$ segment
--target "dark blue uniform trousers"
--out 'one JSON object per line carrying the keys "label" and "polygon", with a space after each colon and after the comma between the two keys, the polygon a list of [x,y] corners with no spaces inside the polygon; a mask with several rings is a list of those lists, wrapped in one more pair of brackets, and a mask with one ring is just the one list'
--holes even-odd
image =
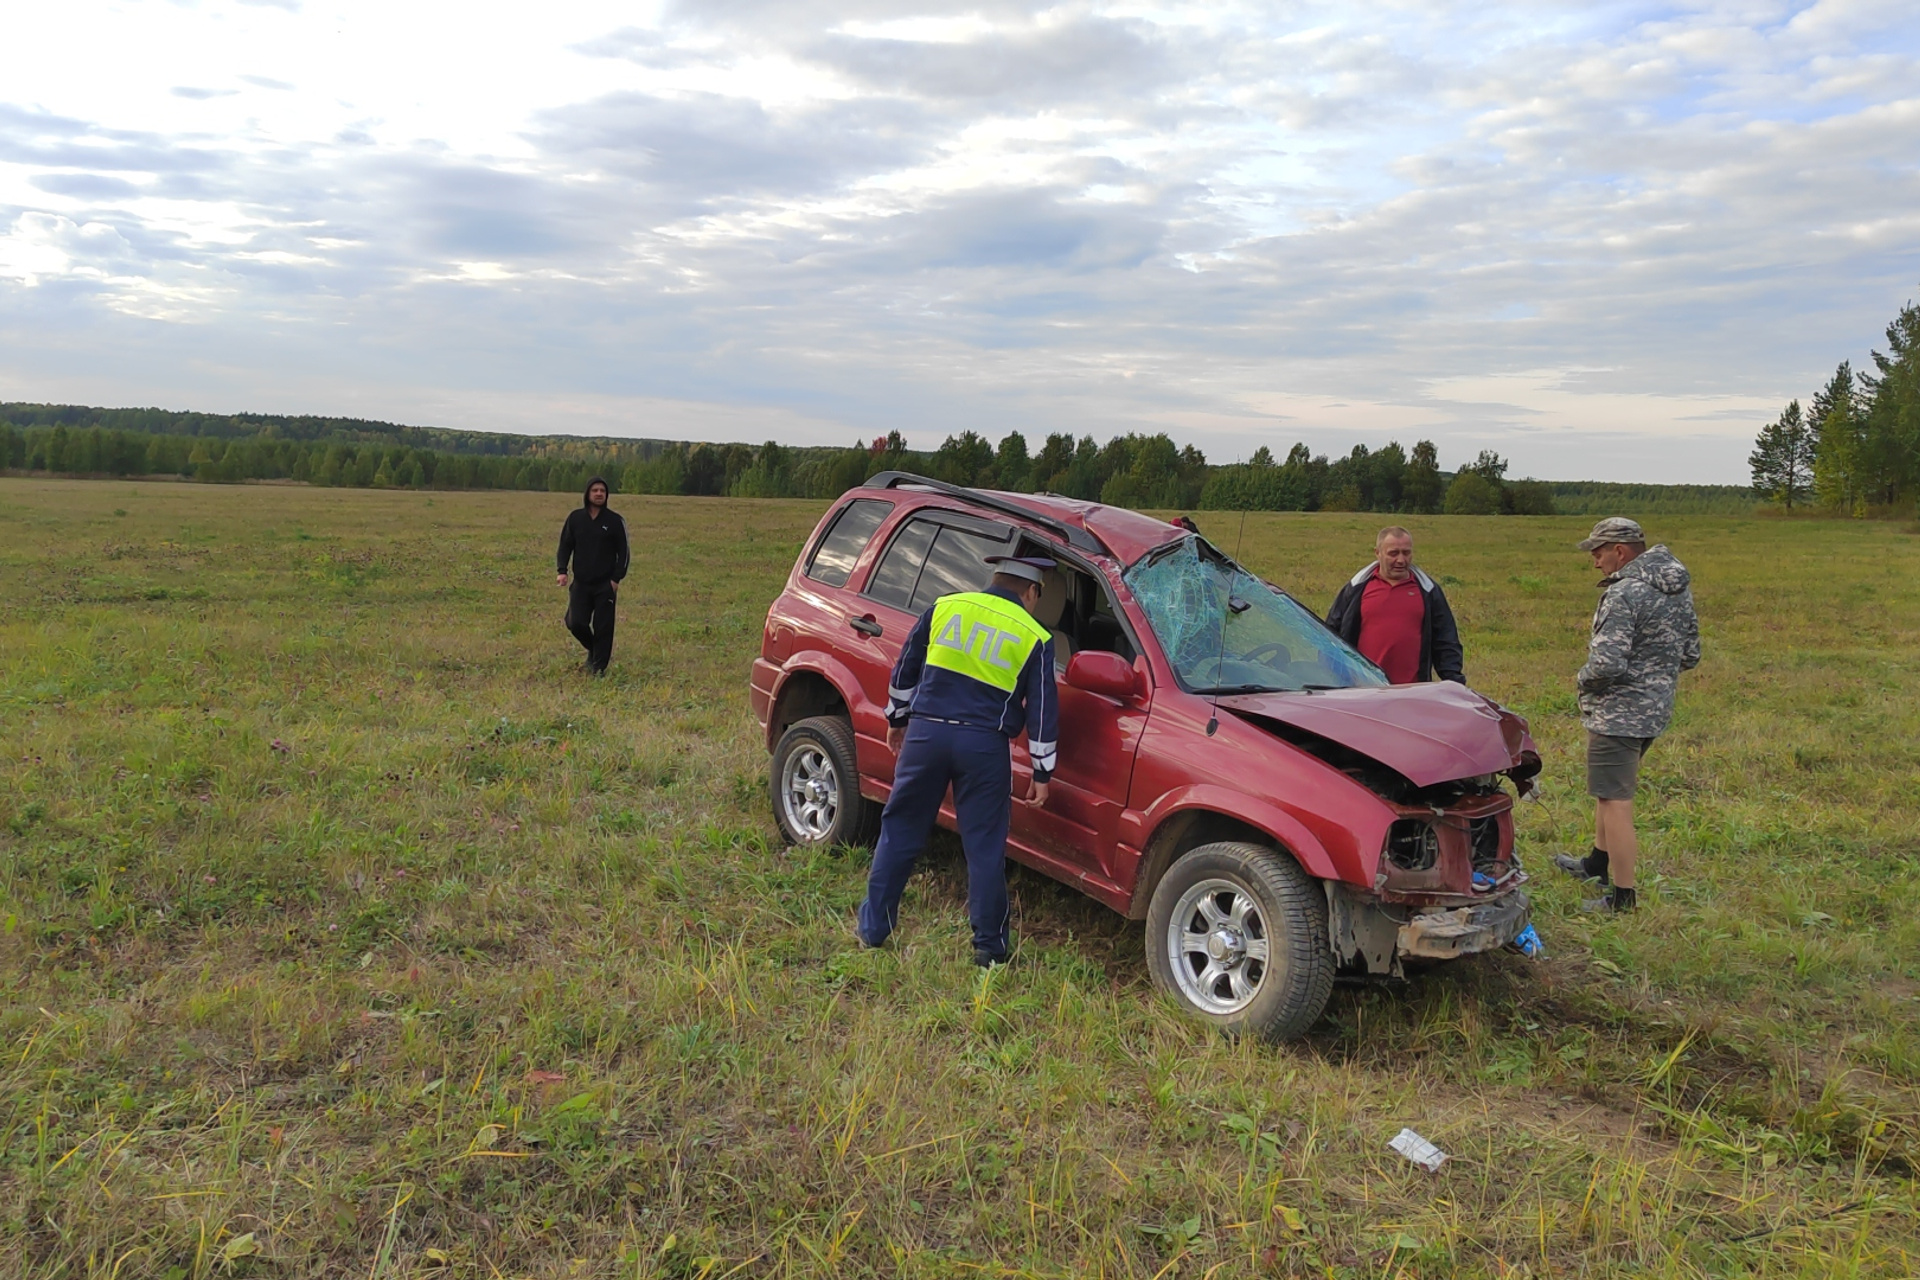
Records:
{"label": "dark blue uniform trousers", "polygon": [[1008,738],[996,730],[916,718],[910,720],[897,763],[870,874],[867,898],[859,909],[859,935],[868,946],[880,946],[895,928],[902,892],[927,841],[948,786],[952,785],[959,830],[968,868],[969,908],[975,954],[1004,959],[1010,948],[1005,849],[1011,813],[1011,767]]}

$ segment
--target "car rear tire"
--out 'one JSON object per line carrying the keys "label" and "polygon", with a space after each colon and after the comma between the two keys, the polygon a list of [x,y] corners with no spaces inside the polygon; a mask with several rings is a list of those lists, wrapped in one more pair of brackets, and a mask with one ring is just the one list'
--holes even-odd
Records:
{"label": "car rear tire", "polygon": [[1235,1036],[1251,1034],[1276,1042],[1299,1038],[1317,1021],[1329,1001],[1335,968],[1329,946],[1326,901],[1323,888],[1286,853],[1247,842],[1220,842],[1198,847],[1174,862],[1153,892],[1146,924],[1146,948],[1153,980],[1191,1013]]}
{"label": "car rear tire", "polygon": [[810,848],[836,845],[869,846],[878,834],[880,806],[861,796],[853,730],[846,720],[836,716],[809,717],[792,725],[781,737],[771,758],[770,777],[772,806],[778,826],[791,845]]}

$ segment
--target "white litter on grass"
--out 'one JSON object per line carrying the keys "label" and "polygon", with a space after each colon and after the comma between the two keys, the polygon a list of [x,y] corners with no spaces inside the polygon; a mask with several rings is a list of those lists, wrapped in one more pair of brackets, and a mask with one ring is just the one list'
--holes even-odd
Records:
{"label": "white litter on grass", "polygon": [[1430,1172],[1438,1172],[1450,1157],[1412,1129],[1404,1127],[1387,1145],[1416,1164]]}

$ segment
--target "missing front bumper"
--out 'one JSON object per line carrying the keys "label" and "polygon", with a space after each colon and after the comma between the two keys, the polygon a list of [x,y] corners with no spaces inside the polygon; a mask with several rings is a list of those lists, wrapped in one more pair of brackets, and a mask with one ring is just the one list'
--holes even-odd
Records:
{"label": "missing front bumper", "polygon": [[1400,956],[1427,959],[1446,959],[1498,949],[1518,937],[1530,921],[1530,900],[1524,891],[1515,891],[1496,900],[1452,909],[1415,914],[1399,927],[1395,947]]}

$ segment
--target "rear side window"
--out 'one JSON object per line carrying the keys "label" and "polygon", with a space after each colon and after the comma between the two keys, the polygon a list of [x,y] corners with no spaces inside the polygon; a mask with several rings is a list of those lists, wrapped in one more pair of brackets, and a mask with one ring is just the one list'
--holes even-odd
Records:
{"label": "rear side window", "polygon": [[847,504],[816,548],[805,570],[806,576],[831,587],[843,587],[873,534],[891,511],[893,504],[878,500],[863,499]]}
{"label": "rear side window", "polygon": [[927,519],[911,520],[895,536],[868,582],[865,592],[869,597],[902,610],[908,610],[928,552],[940,527]]}
{"label": "rear side window", "polygon": [[1006,553],[1006,542],[949,526],[941,528],[921,572],[908,611],[918,613],[930,608],[938,597],[956,592],[979,591],[987,585],[992,575],[991,567],[985,563],[985,556]]}

